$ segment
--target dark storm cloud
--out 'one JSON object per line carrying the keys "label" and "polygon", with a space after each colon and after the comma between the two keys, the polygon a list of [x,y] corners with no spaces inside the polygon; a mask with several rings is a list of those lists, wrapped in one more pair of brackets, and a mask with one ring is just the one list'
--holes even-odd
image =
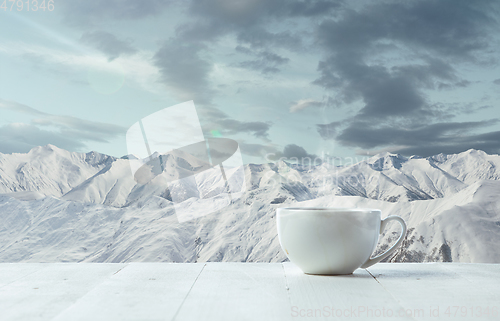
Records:
{"label": "dark storm cloud", "polygon": [[321,1],[307,0],[302,1],[288,1],[285,6],[287,10],[281,14],[284,14],[290,16],[314,17],[316,16],[327,15],[331,13],[342,5],[344,1],[325,0]]}
{"label": "dark storm cloud", "polygon": [[193,0],[189,6],[189,12],[195,19],[179,26],[177,30],[176,39],[178,43],[190,43],[210,45],[222,36],[229,34],[235,34],[239,43],[252,46],[250,53],[256,58],[241,62],[238,66],[260,71],[265,74],[279,72],[279,66],[288,62],[288,58],[281,56],[272,50],[277,47],[296,48],[301,45],[301,38],[288,31],[274,32],[267,30],[267,23],[279,19],[284,19],[296,17],[310,17],[328,14],[339,7],[339,1],[317,1],[279,0],[275,1],[255,0],[242,0],[238,1],[228,0]]}
{"label": "dark storm cloud", "polygon": [[342,126],[342,122],[332,122],[328,124],[317,124],[317,130],[320,135],[323,139],[332,139],[336,137],[337,133],[339,127]]}
{"label": "dark storm cloud", "polygon": [[369,65],[358,57],[353,56],[340,58],[336,56],[320,63],[321,77],[314,82],[326,88],[340,90],[340,99],[345,103],[350,103],[357,100],[362,99],[365,105],[356,117],[361,118],[411,117],[422,116],[423,112],[432,115],[432,108],[428,104],[421,90],[422,88],[431,89],[436,88],[435,80],[452,81],[454,85],[459,79],[456,75],[453,67],[441,60],[435,59],[426,59],[426,63],[400,66],[389,68],[382,65]]}
{"label": "dark storm cloud", "polygon": [[313,154],[310,154],[302,147],[295,144],[290,144],[285,146],[282,153],[283,157],[289,158],[296,157],[300,158],[309,157],[315,158],[317,156]]}
{"label": "dark storm cloud", "polygon": [[105,31],[95,31],[91,32],[85,32],[82,36],[80,40],[83,43],[91,46],[99,50],[108,56],[110,61],[118,57],[123,54],[132,54],[138,51],[132,45],[130,41],[118,39],[115,35]]}
{"label": "dark storm cloud", "polygon": [[267,48],[272,45],[285,46],[290,46],[301,42],[300,37],[289,32],[272,32],[267,29],[268,23],[278,19],[282,21],[289,18],[306,17],[317,17],[332,14],[340,7],[343,1],[276,0],[272,1],[264,0],[194,0],[189,3],[188,13],[192,15],[194,19],[179,26],[177,30],[178,38],[184,41],[207,42],[212,42],[221,36],[231,33],[235,34],[240,42]]}
{"label": "dark storm cloud", "polygon": [[[498,27],[498,22],[491,16],[498,13],[498,1],[431,1],[423,1],[371,3],[360,10],[347,10],[339,19],[328,19],[321,22],[317,31],[317,39],[328,55],[317,65],[320,76],[314,83],[335,92],[338,105],[359,101],[363,103],[362,107],[348,123],[347,127],[341,131],[335,130],[326,131],[330,126],[322,124],[318,125],[318,131],[323,138],[331,140],[334,136],[342,145],[365,148],[374,148],[378,146],[407,146],[403,152],[419,152],[423,154],[444,146],[456,146],[451,149],[456,151],[466,145],[470,148],[487,147],[491,150],[495,145],[494,141],[482,142],[474,131],[478,131],[491,122],[436,122],[454,116],[458,111],[443,111],[438,104],[429,101],[423,90],[441,90],[467,86],[472,82],[461,78],[456,70],[456,66],[465,63],[481,64],[488,55],[491,31]],[[399,57],[394,63],[389,57]],[[449,135],[455,136],[455,142]],[[375,120],[380,125],[373,125]]]}
{"label": "dark storm cloud", "polygon": [[[197,104],[211,106],[216,91],[209,79],[214,67],[213,62],[204,56],[221,37],[230,34],[235,35],[237,40],[246,46],[238,46],[236,50],[240,53],[252,57],[237,64],[237,66],[255,70],[265,74],[278,72],[280,67],[287,63],[289,59],[276,53],[274,47],[292,48],[301,43],[300,37],[288,31],[268,31],[267,24],[278,18],[282,20],[287,18],[298,17],[311,17],[329,14],[335,9],[339,7],[338,1],[317,1],[281,0],[275,1],[253,0],[201,0],[190,2],[188,12],[192,19],[178,26],[175,37],[166,42],[155,55],[154,60],[156,65],[160,68],[161,80],[174,95],[180,100],[193,100]],[[264,122],[247,122],[219,116],[213,117],[208,113],[202,116],[207,118],[206,122],[211,123],[210,128],[219,128],[224,134],[249,133],[259,138],[267,140],[267,134],[271,124]]]}
{"label": "dark storm cloud", "polygon": [[[431,89],[435,89],[435,84],[434,79],[438,79],[448,81],[459,80],[456,75],[456,71],[453,66],[443,60],[444,59],[432,58],[425,58],[425,63],[421,64],[411,64],[392,67],[391,70],[395,76],[408,78],[415,86]],[[468,81],[461,80],[465,85]]]}
{"label": "dark storm cloud", "polygon": [[244,43],[249,45],[254,48],[259,48],[280,47],[295,51],[302,48],[303,44],[301,37],[288,31],[274,33],[264,29],[261,25],[257,27],[243,30],[237,35],[237,39],[239,43]]}
{"label": "dark storm cloud", "polygon": [[[189,3],[189,12],[194,19],[178,26],[175,39],[173,39],[158,52],[156,56],[157,65],[161,68],[163,79],[169,86],[174,86],[180,90],[192,94],[190,99],[195,99],[199,94],[202,102],[210,102],[214,92],[206,80],[213,64],[207,60],[201,59],[199,54],[202,49],[209,47],[222,36],[229,34],[235,34],[239,42],[250,46],[244,53],[253,56],[253,59],[243,61],[236,65],[240,67],[256,70],[265,74],[275,73],[279,71],[279,66],[287,63],[289,59],[274,52],[271,48],[278,46],[292,48],[300,43],[300,38],[287,31],[283,32],[272,32],[267,30],[265,24],[273,19],[302,16],[324,15],[339,6],[336,1],[295,1],[283,0],[274,1],[254,0],[194,0]],[[178,65],[174,59],[181,55],[181,61]],[[186,59],[185,64],[182,57]],[[180,81],[175,80],[180,77]]]}
{"label": "dark storm cloud", "polygon": [[392,126],[375,128],[371,127],[365,123],[353,123],[336,137],[343,145],[350,146],[358,146],[364,148],[378,147],[388,145],[418,145],[427,144],[431,142],[441,141],[446,138],[447,141],[451,141],[462,134],[473,129],[481,128],[498,123],[498,120],[487,120],[489,121],[467,122],[454,122],[438,123],[412,128],[405,129]]}
{"label": "dark storm cloud", "polygon": [[412,146],[404,148],[396,149],[395,152],[406,155],[418,155],[426,157],[442,153],[450,154],[459,153],[471,149],[477,149],[482,150],[489,154],[500,154],[500,131],[495,131],[484,134],[473,135],[462,137],[459,136],[452,139],[443,139],[439,144],[426,144],[418,146]]}
{"label": "dark storm cloud", "polygon": [[452,119],[455,115],[466,114],[475,114],[482,111],[493,108],[495,107],[491,105],[481,105],[477,106],[476,103],[469,103],[465,104],[461,103],[455,103],[453,104],[438,104],[434,105],[433,109],[440,109],[444,119]]}
{"label": "dark storm cloud", "polygon": [[500,79],[497,79],[492,82],[495,84],[500,85]]}
{"label": "dark storm cloud", "polygon": [[463,79],[453,83],[443,83],[441,82],[437,83],[437,88],[440,89],[452,89],[460,87],[463,88],[468,87],[473,82]]}
{"label": "dark storm cloud", "polygon": [[221,131],[226,134],[247,133],[251,134],[259,138],[267,138],[268,132],[272,124],[263,122],[246,122],[228,118],[222,119],[217,122]]}
{"label": "dark storm cloud", "polygon": [[161,75],[161,80],[167,85],[167,89],[182,101],[194,100],[195,103],[210,103],[213,95],[213,89],[209,82],[209,75],[213,68],[213,64],[201,57],[201,52],[207,48],[202,44],[178,41],[171,39],[163,44],[159,51],[155,54],[154,59],[155,64],[159,67]]}
{"label": "dark storm cloud", "polygon": [[500,147],[499,132],[494,132],[483,134],[473,134],[474,130],[485,128],[499,123],[498,119],[473,122],[452,122],[438,123],[410,128],[404,128],[396,126],[373,127],[366,123],[353,123],[341,133],[336,136],[336,140],[345,146],[360,147],[366,149],[381,147],[396,146],[406,146],[393,149],[393,151],[406,155],[430,156],[438,153],[457,153],[471,148],[480,149],[490,153],[499,151]]}
{"label": "dark storm cloud", "polygon": [[162,12],[170,6],[177,3],[175,1],[167,0],[143,0],[139,1],[135,0],[95,0],[91,1],[87,0],[66,0],[58,2],[56,6],[62,10],[65,15],[65,19],[66,23],[73,25],[87,26],[95,24],[101,24],[110,20],[118,20],[139,19],[160,14]]}
{"label": "dark storm cloud", "polygon": [[[361,98],[365,104],[357,116],[359,118],[405,117],[420,114],[423,110],[428,111],[425,99],[419,90],[417,83],[429,82],[429,75],[423,76],[427,67],[421,67],[423,70],[416,66],[407,66],[407,75],[400,69],[392,72],[383,66],[373,66],[351,57],[345,57],[340,60],[336,57],[320,64],[322,71],[322,77],[314,82],[328,88],[334,88],[340,90],[338,97],[345,103],[350,103]],[[339,74],[334,77],[333,72]]]}
{"label": "dark storm cloud", "polygon": [[[318,41],[330,52],[330,57],[319,64],[320,77],[316,83],[328,88],[337,88],[341,90],[347,102],[356,99],[364,99],[368,101],[363,114],[370,114],[380,108],[382,113],[396,109],[403,109],[400,113],[405,114],[410,110],[422,108],[424,100],[420,91],[421,87],[432,87],[434,78],[457,81],[459,79],[449,59],[475,61],[474,53],[488,46],[486,29],[493,24],[493,19],[488,16],[486,2],[444,1],[415,1],[413,2],[397,2],[371,5],[360,11],[349,11],[339,20],[327,20],[320,24],[318,31]],[[376,53],[374,49],[380,41],[391,42],[404,49],[411,50],[415,60],[423,60],[425,64],[411,64],[394,67],[390,70],[383,64],[375,64],[366,62]],[[389,94],[387,103],[375,97],[373,92],[380,89]],[[401,94],[390,94],[386,91],[394,85],[398,86],[394,91],[403,90]]]}
{"label": "dark storm cloud", "polygon": [[284,147],[283,151],[278,151],[274,153],[266,155],[266,159],[274,161],[281,159],[288,160],[288,161],[301,163],[305,161],[309,163],[320,163],[321,161],[317,155],[308,153],[304,148],[295,144],[289,144]]}
{"label": "dark storm cloud", "polygon": [[279,55],[266,50],[260,50],[256,51],[242,46],[237,46],[236,51],[255,57],[256,59],[240,62],[237,66],[244,68],[258,71],[264,74],[275,73],[279,71],[279,66],[286,64],[290,60],[287,58],[285,58]]}
{"label": "dark storm cloud", "polygon": [[270,122],[250,121],[241,121],[232,118],[218,108],[211,106],[197,106],[198,116],[206,136],[211,136],[213,131],[217,131],[223,135],[233,135],[241,133],[249,134],[267,141],[268,132],[272,125]]}
{"label": "dark storm cloud", "polygon": [[276,0],[272,1],[264,0],[242,0],[238,1],[230,0],[193,0],[190,6],[190,12],[204,19],[203,23],[213,26],[212,30],[220,32],[227,28],[236,28],[241,29],[257,25],[272,18],[312,17],[330,14],[341,6],[341,1],[290,0]]}
{"label": "dark storm cloud", "polygon": [[441,1],[423,0],[421,1],[378,3],[370,4],[360,11],[349,10],[340,20],[327,20],[320,24],[318,36],[323,45],[337,52],[349,52],[359,57],[369,54],[368,49],[381,40],[389,40],[400,42],[414,50],[428,49],[437,54],[460,58],[475,59],[473,52],[488,47],[488,42],[484,32],[486,27],[496,21],[488,14],[497,10],[495,1],[468,1],[446,0]]}
{"label": "dark storm cloud", "polygon": [[289,31],[276,32],[268,30],[268,23],[277,20],[283,21],[289,18],[306,17],[316,17],[328,15],[334,13],[336,9],[340,8],[343,1],[276,0],[272,1],[262,0],[242,0],[238,1],[228,0],[195,0],[190,3],[189,12],[194,15],[197,19],[184,24],[178,28],[178,37],[186,41],[195,41],[210,42],[223,35],[230,33],[234,33],[240,43],[262,48],[281,47],[292,49],[300,46],[302,42],[301,37]]}
{"label": "dark storm cloud", "polygon": [[281,159],[284,159],[290,161],[297,162],[319,163],[323,162],[317,155],[308,153],[304,148],[295,144],[291,144],[287,145],[281,150],[276,147],[277,146],[271,144],[267,145],[258,144],[240,143],[241,153],[251,156],[264,158],[266,161],[271,162]]}

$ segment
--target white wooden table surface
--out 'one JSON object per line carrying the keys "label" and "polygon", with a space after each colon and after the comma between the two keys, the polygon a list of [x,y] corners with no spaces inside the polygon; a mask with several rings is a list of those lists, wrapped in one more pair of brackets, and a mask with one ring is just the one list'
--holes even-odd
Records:
{"label": "white wooden table surface", "polygon": [[319,276],[305,275],[291,263],[276,264],[264,263],[204,263],[194,264],[160,263],[100,264],[81,263],[77,264],[44,264],[2,263],[0,267],[0,320],[121,320],[348,320],[379,319],[400,320],[500,320],[500,264],[457,264],[453,263],[407,264],[378,264],[366,270],[358,269],[354,274],[346,276]]}

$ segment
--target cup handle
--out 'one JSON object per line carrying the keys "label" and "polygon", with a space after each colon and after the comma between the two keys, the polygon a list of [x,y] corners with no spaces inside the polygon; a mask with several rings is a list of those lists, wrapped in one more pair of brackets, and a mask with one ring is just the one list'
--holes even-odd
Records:
{"label": "cup handle", "polygon": [[401,217],[397,216],[389,216],[380,222],[381,224],[379,233],[381,234],[388,222],[393,220],[399,222],[402,228],[402,231],[400,236],[396,243],[392,247],[382,254],[373,258],[369,258],[360,268],[367,268],[379,262],[387,257],[391,254],[400,246],[403,241],[406,234],[407,229],[405,221]]}

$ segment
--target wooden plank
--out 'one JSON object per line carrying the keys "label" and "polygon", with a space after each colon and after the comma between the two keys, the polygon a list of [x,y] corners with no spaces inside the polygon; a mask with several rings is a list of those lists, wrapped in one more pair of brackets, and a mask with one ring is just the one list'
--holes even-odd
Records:
{"label": "wooden plank", "polygon": [[208,263],[205,267],[174,320],[215,320],[219,321],[226,320],[290,320],[290,305],[288,300],[283,268],[280,264],[260,263]]}
{"label": "wooden plank", "polygon": [[[457,274],[473,283],[475,287],[477,287],[489,293],[491,298],[499,298],[495,301],[500,302],[500,264],[481,264],[459,263],[446,263],[441,266]],[[500,311],[500,303],[496,304]],[[497,303],[489,301],[490,304]],[[500,320],[500,314],[498,319]]]}
{"label": "wooden plank", "polygon": [[49,266],[49,264],[39,263],[0,263],[0,288],[11,283],[16,281],[21,278],[33,273],[37,272]]}
{"label": "wooden plank", "polygon": [[388,318],[392,320],[411,320],[411,317],[407,317],[402,306],[398,304],[394,297],[390,294],[364,269],[357,269],[353,274],[337,276],[311,275],[304,274],[300,269],[291,263],[283,263],[287,281],[292,309],[291,313],[294,319],[305,319],[324,320],[341,319],[368,320]]}
{"label": "wooden plank", "polygon": [[182,303],[205,264],[167,263],[132,263],[89,292],[77,302],[57,316],[54,320],[121,320],[171,320]]}
{"label": "wooden plank", "polygon": [[126,265],[124,264],[76,264],[50,264],[37,272],[28,275],[0,288],[0,308],[2,321],[13,320],[19,321],[26,320],[50,320],[59,313],[97,285],[118,271]]}
{"label": "wooden plank", "polygon": [[[469,270],[467,278],[445,267],[444,263],[415,263],[411,264],[383,263],[367,268],[377,279],[380,284],[397,298],[400,304],[417,320],[455,319],[466,320],[498,320],[500,316],[491,314],[493,306],[499,307],[498,298],[487,291],[480,285],[469,279],[478,271]],[[477,306],[483,311],[489,308],[489,316],[482,312],[480,316]],[[497,282],[495,279],[490,281]]]}
{"label": "wooden plank", "polygon": [[440,319],[481,320],[499,320],[500,274],[500,264],[417,263],[406,264],[394,263],[379,263],[365,270],[359,269],[351,276],[317,276],[304,274],[291,263],[278,264],[258,263],[216,263],[198,264],[154,263],[110,264],[24,264],[0,264],[0,317],[1,321],[16,320],[147,320],[295,320],[304,318],[317,320],[346,319],[375,319],[382,318],[393,319],[436,320]]}

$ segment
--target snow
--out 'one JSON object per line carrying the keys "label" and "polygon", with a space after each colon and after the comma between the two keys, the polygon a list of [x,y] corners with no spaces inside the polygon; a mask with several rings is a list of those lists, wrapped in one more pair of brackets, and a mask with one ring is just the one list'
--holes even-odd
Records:
{"label": "snow", "polygon": [[[0,262],[128,262],[147,261],[188,262],[223,261],[256,262],[283,262],[287,257],[280,251],[275,222],[275,208],[287,206],[342,207],[380,208],[384,215],[401,215],[408,223],[408,233],[403,245],[389,261],[396,262],[424,262],[439,261],[500,263],[500,170],[500,156],[473,150],[453,155],[442,154],[425,158],[384,153],[350,166],[340,167],[324,164],[313,167],[300,166],[281,161],[275,164],[251,164],[226,171],[231,187],[243,183],[238,173],[244,172],[247,189],[240,197],[236,197],[224,208],[227,198],[211,198],[225,189],[225,183],[204,169],[207,164],[183,154],[163,159],[169,172],[157,173],[147,185],[136,184],[128,163],[140,161],[134,157],[117,158],[97,153],[74,153],[49,145],[35,148],[25,154],[0,154]],[[174,205],[196,214],[197,208],[224,207],[209,215],[181,220],[177,217]],[[380,239],[379,252],[387,248],[399,236],[398,224],[390,224]],[[178,188],[170,190],[165,186],[174,178],[189,177],[189,171],[201,174],[197,179],[183,179]],[[171,200],[183,200],[174,204]]]}
{"label": "snow", "polygon": [[26,201],[36,200],[41,199],[45,197],[45,195],[40,193],[36,191],[25,191],[21,192],[3,193],[1,193],[0,196],[9,196],[15,198],[19,200]]}
{"label": "snow", "polygon": [[47,145],[42,147],[35,147],[26,154],[14,154],[8,155],[0,153],[0,193],[4,193],[26,191],[36,191],[46,195],[51,195],[59,197],[81,183],[89,177],[97,173],[108,164],[114,162],[116,158],[95,152],[85,153],[72,153],[56,147],[52,145]]}

